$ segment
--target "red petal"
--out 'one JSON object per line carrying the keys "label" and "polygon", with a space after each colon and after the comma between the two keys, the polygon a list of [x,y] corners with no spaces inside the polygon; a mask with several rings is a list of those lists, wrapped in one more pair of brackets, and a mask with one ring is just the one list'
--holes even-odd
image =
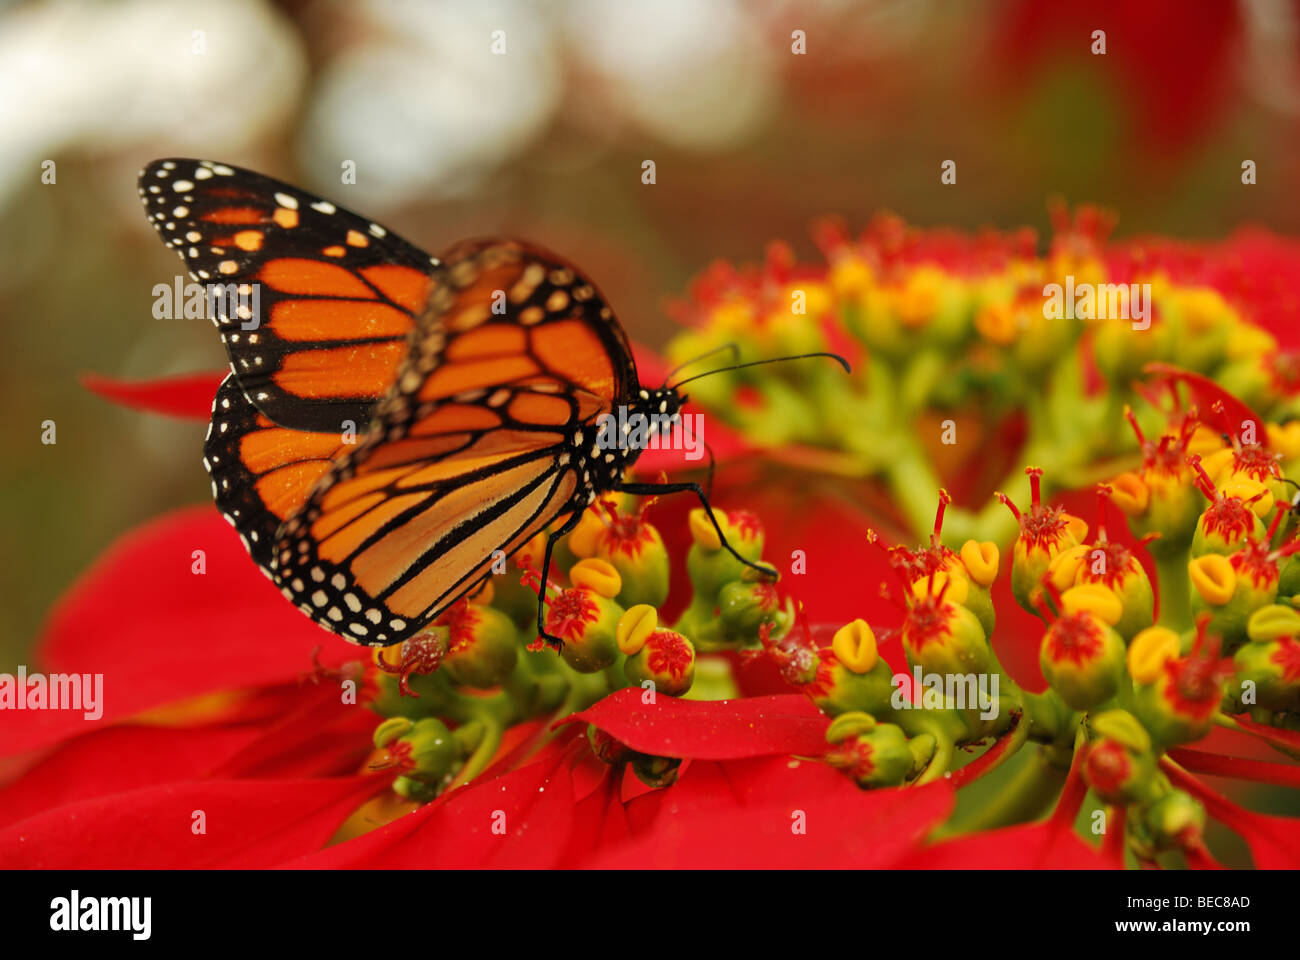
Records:
{"label": "red petal", "polygon": [[[1,756],[38,747],[167,704],[204,694],[294,681],[312,667],[312,649],[323,646],[322,661],[333,665],[361,656],[356,648],[309,622],[258,572],[233,531],[213,509],[185,508],[154,520],[117,541],[58,603],[36,650],[45,671],[103,674],[103,716],[97,721],[84,720],[82,712],[66,710],[7,711]],[[202,549],[206,556],[206,574],[191,573],[192,551]]]}
{"label": "red petal", "polygon": [[561,866],[575,866],[598,851],[625,841],[631,834],[625,807],[620,798],[621,770],[608,767],[597,788],[574,806],[574,828],[567,847],[561,859]]}
{"label": "red petal", "polygon": [[1255,867],[1259,869],[1300,869],[1300,819],[1258,814],[1240,807],[1167,760],[1163,760],[1160,766],[1175,785],[1189,792],[1203,803],[1209,815],[1227,826],[1243,838],[1249,846]]}
{"label": "red petal", "polygon": [[1300,754],[1300,731],[1283,729],[1255,721],[1245,714],[1240,714],[1232,717],[1235,723],[1244,731],[1267,743],[1281,748],[1292,754]]}
{"label": "red petal", "polygon": [[344,702],[338,681],[326,679],[317,684],[285,691],[281,716],[260,727],[256,738],[213,769],[210,775],[216,778],[227,778],[337,776],[354,772],[372,749],[370,735],[378,721],[376,715],[357,702]]}
{"label": "red petal", "polygon": [[1043,823],[1016,826],[980,833],[938,844],[914,856],[900,866],[912,869],[1103,869],[1116,868],[1122,865],[1080,839],[1067,824],[1049,820]]}
{"label": "red petal", "polygon": [[828,719],[807,699],[799,694],[718,701],[694,701],[659,695],[653,704],[643,704],[641,688],[628,688],[615,692],[583,712],[562,719],[559,724],[591,723],[638,751],[658,756],[706,759],[729,759],[777,754],[815,756],[824,754]]}
{"label": "red petal", "polygon": [[[166,784],[67,805],[13,824],[0,832],[0,868],[95,869],[254,868],[270,866],[320,848],[355,807],[387,782],[381,777],[354,777],[333,779],[217,781]],[[206,834],[192,833],[195,811],[205,813]]]}
{"label": "red petal", "polygon": [[1241,757],[1220,755],[1193,749],[1180,748],[1170,750],[1168,756],[1175,762],[1190,772],[1290,787],[1300,789],[1300,766],[1289,764],[1256,760]]}
{"label": "red petal", "polygon": [[0,827],[65,804],[154,785],[198,778],[259,735],[255,728],[216,726],[185,729],[130,725],[93,731],[64,744],[0,791]]}
{"label": "red petal", "polygon": [[1224,409],[1223,417],[1235,437],[1244,422],[1249,421],[1258,427],[1265,423],[1250,407],[1210,379],[1199,374],[1164,363],[1150,363],[1143,368],[1145,372],[1186,384],[1198,409],[1199,418],[1216,430],[1220,429],[1222,422],[1212,409],[1215,402],[1222,402]]}
{"label": "red petal", "polygon": [[545,759],[495,779],[479,780],[377,830],[295,862],[292,866],[311,868],[373,868],[398,869],[491,867],[500,868],[539,868],[556,866],[568,845],[576,814],[568,764],[590,749],[580,738],[568,737],[565,749]]}
{"label": "red petal", "polygon": [[[739,459],[716,474],[712,502],[717,509],[751,511],[761,520],[765,531],[764,557],[782,572],[778,590],[803,603],[811,622],[841,625],[861,616],[874,625],[896,625],[901,619],[900,611],[878,594],[881,582],[896,583],[883,552],[869,544],[868,531],[879,525],[876,518],[844,497],[843,481],[830,482],[803,474],[784,473],[758,455]],[[663,497],[650,511],[650,518],[665,539],[672,565],[670,583],[688,584],[685,556],[690,543],[688,513],[701,505],[690,493]],[[677,615],[688,599],[689,591],[675,589],[660,614],[669,619]],[[802,551],[804,573],[793,573],[795,550]]]}
{"label": "red petal", "polygon": [[676,785],[654,796],[660,811],[649,830],[626,844],[598,855],[587,865],[599,868],[639,868],[888,867],[902,860],[937,823],[948,817],[953,805],[953,790],[942,781],[919,788],[861,791],[846,778],[820,763],[792,763],[784,759],[766,758],[735,763],[694,763]]}
{"label": "red petal", "polygon": [[91,373],[81,374],[80,381],[84,387],[116,403],[132,408],[145,410],[174,417],[195,419],[206,421],[210,418],[215,392],[229,371],[195,373],[143,381],[127,382]]}

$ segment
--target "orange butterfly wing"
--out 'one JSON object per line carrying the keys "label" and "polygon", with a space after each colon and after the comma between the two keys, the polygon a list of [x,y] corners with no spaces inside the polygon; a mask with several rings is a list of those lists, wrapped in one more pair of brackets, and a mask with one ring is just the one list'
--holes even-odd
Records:
{"label": "orange butterfly wing", "polygon": [[172,158],[153,162],[140,173],[139,191],[151,221],[168,246],[178,251],[195,281],[207,285],[212,312],[240,388],[254,405],[276,424],[301,430],[342,432],[349,421],[359,429],[366,426],[374,404],[391,385],[406,353],[409,334],[435,283],[438,261],[379,225],[296,188],[250,171],[214,162]]}
{"label": "orange butterfly wing", "polygon": [[507,557],[558,517],[589,504],[600,487],[606,460],[591,448],[598,418],[626,400],[638,383],[630,349],[609,308],[591,282],[553,254],[517,242],[479,241],[458,245],[444,257],[445,279],[433,292],[393,391],[380,403],[365,441],[345,452],[312,492],[309,503],[285,524],[269,562],[274,580],[322,625],[356,642],[388,645],[412,636],[489,574],[495,557]]}

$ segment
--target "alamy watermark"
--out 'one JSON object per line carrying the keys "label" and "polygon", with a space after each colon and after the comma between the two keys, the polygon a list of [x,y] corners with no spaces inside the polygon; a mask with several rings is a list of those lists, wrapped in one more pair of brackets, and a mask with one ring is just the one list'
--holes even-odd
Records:
{"label": "alamy watermark", "polygon": [[685,460],[696,461],[704,457],[703,414],[657,413],[649,414],[629,410],[627,406],[620,406],[616,413],[603,414],[598,420],[599,431],[595,445],[602,450],[626,449],[639,450],[683,450]]}
{"label": "alamy watermark", "polygon": [[101,932],[130,932],[134,940],[148,940],[151,936],[151,897],[84,897],[74,888],[68,897],[57,897],[51,900],[50,930],[58,932],[96,931]]}
{"label": "alamy watermark", "polygon": [[1151,284],[1076,283],[1073,275],[1066,275],[1065,284],[1049,283],[1043,287],[1044,304],[1042,313],[1046,319],[1081,319],[1085,320],[1120,319],[1131,320],[1133,330],[1146,330],[1151,326]]}
{"label": "alamy watermark", "polygon": [[152,313],[155,319],[210,319],[221,317],[238,321],[241,329],[247,331],[257,330],[260,325],[260,283],[209,283],[185,282],[183,277],[177,276],[172,284],[158,283],[152,289],[154,300]]}
{"label": "alamy watermark", "polygon": [[19,665],[16,674],[0,673],[0,710],[81,710],[86,720],[98,720],[103,714],[103,674],[28,674],[25,665]]}
{"label": "alamy watermark", "polygon": [[[900,673],[892,675],[891,684],[894,688],[890,705],[895,709],[979,709],[981,719],[993,720],[999,715],[999,675],[995,673],[943,674],[924,672],[919,664],[913,667],[913,674]],[[914,691],[919,691],[919,696],[914,696]]]}

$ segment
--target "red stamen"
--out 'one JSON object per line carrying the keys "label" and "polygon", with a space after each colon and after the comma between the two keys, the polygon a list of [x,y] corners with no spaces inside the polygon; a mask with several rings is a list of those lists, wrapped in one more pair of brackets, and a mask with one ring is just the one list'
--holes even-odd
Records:
{"label": "red stamen", "polygon": [[1211,412],[1218,416],[1221,422],[1224,437],[1228,439],[1235,450],[1240,451],[1240,442],[1233,430],[1232,423],[1228,420],[1225,406],[1221,400],[1214,400],[1211,405]]}
{"label": "red stamen", "polygon": [[1217,493],[1217,489],[1202,466],[1200,454],[1193,454],[1186,458],[1188,464],[1192,467],[1196,474],[1195,482],[1199,490],[1211,501],[1215,500]]}
{"label": "red stamen", "polygon": [[1149,445],[1139,425],[1136,417],[1131,407],[1125,404],[1124,411],[1124,416],[1131,426],[1135,434],[1140,445],[1144,448]]}
{"label": "red stamen", "polygon": [[931,540],[931,546],[935,548],[939,546],[941,532],[946,506],[951,503],[951,498],[946,489],[941,488],[939,491],[939,500]]}
{"label": "red stamen", "polygon": [[1031,506],[1037,506],[1041,504],[1041,480],[1044,471],[1041,467],[1025,467],[1025,474],[1030,477],[1031,489]]}
{"label": "red stamen", "polygon": [[1288,506],[1281,503],[1277,504],[1277,511],[1267,531],[1266,538],[1266,542],[1271,542],[1283,517],[1288,513]]}
{"label": "red stamen", "polygon": [[1098,501],[1098,542],[1103,543],[1107,540],[1106,527],[1106,509],[1113,489],[1107,484],[1099,483],[1096,490]]}
{"label": "red stamen", "polygon": [[1018,522],[1022,520],[1021,513],[1013,502],[1003,493],[999,491],[993,495],[998,499],[1011,511]]}

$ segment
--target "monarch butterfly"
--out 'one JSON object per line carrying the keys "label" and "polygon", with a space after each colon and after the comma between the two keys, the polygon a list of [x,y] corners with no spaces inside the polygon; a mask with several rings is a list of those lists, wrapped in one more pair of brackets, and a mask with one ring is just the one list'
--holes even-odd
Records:
{"label": "monarch butterfly", "polygon": [[627,483],[622,476],[641,450],[598,443],[601,418],[620,409],[676,423],[684,398],[676,386],[642,387],[625,334],[595,285],[573,265],[537,246],[516,240],[471,240],[433,258],[381,226],[310,194],[257,173],[210,161],[163,158],[140,171],[139,191],[151,221],[168,246],[178,251],[195,281],[208,284],[209,302],[232,368],[215,396],[204,456],[216,503],[261,569],[305,615],[353,643],[388,646],[410,639],[490,576],[494,557],[510,555],[548,527],[539,591],[538,634],[555,646],[562,642],[545,630],[543,597],[553,548],[601,493],[696,493],[725,547],[749,567],[774,573],[735,554],[697,483]]}

